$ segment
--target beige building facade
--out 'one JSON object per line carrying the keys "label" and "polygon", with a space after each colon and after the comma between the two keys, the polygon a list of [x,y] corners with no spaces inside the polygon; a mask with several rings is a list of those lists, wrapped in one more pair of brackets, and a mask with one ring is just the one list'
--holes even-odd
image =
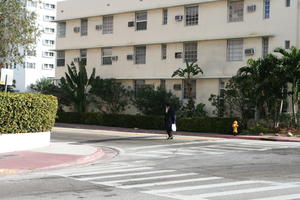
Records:
{"label": "beige building facade", "polygon": [[277,47],[289,48],[291,46],[300,46],[299,42],[300,0],[170,0],[166,1],[154,0],[84,0],[67,0],[58,3],[56,20],[58,28],[56,48],[57,54],[56,78],[58,79],[63,76],[67,69],[66,65],[81,59],[86,61],[88,73],[95,67],[97,74],[104,78],[114,78],[133,88],[146,84],[151,84],[155,86],[162,86],[171,91],[183,100],[184,96],[184,85],[182,79],[170,77],[174,71],[185,66],[184,60],[196,61],[204,73],[197,76],[194,85],[194,93],[197,103],[206,103],[206,110],[212,114],[213,108],[208,100],[211,94],[219,94],[224,87],[224,83],[234,75],[240,67],[245,66],[248,59],[262,57],[271,52]]}

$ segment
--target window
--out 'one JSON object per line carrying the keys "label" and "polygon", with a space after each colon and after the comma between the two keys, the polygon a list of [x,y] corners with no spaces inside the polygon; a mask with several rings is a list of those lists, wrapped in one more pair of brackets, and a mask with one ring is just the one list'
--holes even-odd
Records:
{"label": "window", "polygon": [[165,25],[168,23],[168,9],[163,9],[163,20],[162,18],[163,22],[162,24]]}
{"label": "window", "polygon": [[161,79],[160,82],[160,88],[162,89],[166,89],[166,80]]}
{"label": "window", "polygon": [[146,46],[138,46],[136,47],[135,48],[135,64],[146,64]]}
{"label": "window", "polygon": [[224,98],[225,92],[225,83],[224,81],[220,79],[219,82],[219,104],[220,108],[218,113],[218,117],[222,117],[224,116],[225,106],[225,102]]}
{"label": "window", "polygon": [[244,0],[232,0],[228,1],[228,21],[231,22],[236,22],[243,21],[244,4]]}
{"label": "window", "polygon": [[45,15],[44,17],[44,21],[51,21],[55,19],[55,17],[53,16]]}
{"label": "window", "polygon": [[291,1],[290,0],[286,0],[286,7],[290,7],[291,5]]}
{"label": "window", "polygon": [[242,61],[243,57],[243,40],[241,39],[232,39],[227,41],[227,61]]}
{"label": "window", "polygon": [[50,69],[54,69],[54,64],[43,64],[42,68],[46,70]]}
{"label": "window", "polygon": [[163,60],[167,58],[167,45],[166,44],[162,44],[161,47],[161,59],[163,59]]}
{"label": "window", "polygon": [[134,80],[134,93],[136,97],[137,91],[145,86],[145,80]]}
{"label": "window", "polygon": [[52,52],[46,51],[44,52],[43,53],[43,57],[53,57],[54,55],[54,53]]}
{"label": "window", "polygon": [[111,59],[112,55],[112,48],[102,48],[102,65],[112,65],[112,57]]}
{"label": "window", "polygon": [[192,42],[190,43],[184,43],[184,60],[188,62],[193,62],[197,61],[197,42]]}
{"label": "window", "polygon": [[290,42],[291,41],[287,40],[285,42],[285,49],[290,49]]}
{"label": "window", "polygon": [[35,69],[36,64],[34,63],[26,62],[24,66],[24,68],[31,69]]}
{"label": "window", "polygon": [[141,12],[137,12],[136,15],[136,30],[146,30],[147,28],[147,12],[145,11]]}
{"label": "window", "polygon": [[55,29],[54,28],[50,28],[46,27],[45,29],[44,27],[44,33],[48,33],[51,34],[55,32]]}
{"label": "window", "polygon": [[186,7],[185,10],[185,20],[186,26],[197,25],[198,23],[198,6],[194,6],[190,7]]}
{"label": "window", "polygon": [[268,37],[263,37],[262,40],[262,57],[266,57],[268,53],[269,39]]}
{"label": "window", "polygon": [[86,19],[81,19],[81,29],[80,27],[81,32],[81,36],[85,36],[88,35],[88,20]]}
{"label": "window", "polygon": [[[190,93],[192,98],[196,98],[196,80],[191,80],[191,86],[190,90],[191,88],[191,93]],[[184,99],[185,99],[189,98],[188,93],[188,87],[187,80],[183,80],[184,89],[183,93]]]}
{"label": "window", "polygon": [[83,65],[86,65],[87,63],[87,50],[85,49],[81,49],[80,52],[80,60]]}
{"label": "window", "polygon": [[27,6],[36,8],[37,6],[37,2],[35,1],[27,1]]}
{"label": "window", "polygon": [[36,56],[36,51],[34,50],[27,50],[27,52],[25,54],[28,56]]}
{"label": "window", "polygon": [[113,32],[113,16],[104,16],[103,19],[103,32],[101,33],[106,34],[112,34]]}
{"label": "window", "polygon": [[51,46],[54,45],[54,40],[49,40],[45,39],[47,40],[43,40],[43,44],[47,46]]}
{"label": "window", "polygon": [[270,18],[270,0],[264,0],[264,19],[266,19]]}
{"label": "window", "polygon": [[57,67],[59,67],[65,66],[65,51],[57,51],[57,61],[56,59],[57,63],[56,61]]}
{"label": "window", "polygon": [[66,22],[59,22],[57,26],[57,36],[60,38],[65,37],[66,33]]}
{"label": "window", "polygon": [[4,68],[9,69],[16,69],[17,65],[16,63],[5,63],[6,67]]}
{"label": "window", "polygon": [[55,9],[55,5],[54,4],[44,3],[44,9]]}

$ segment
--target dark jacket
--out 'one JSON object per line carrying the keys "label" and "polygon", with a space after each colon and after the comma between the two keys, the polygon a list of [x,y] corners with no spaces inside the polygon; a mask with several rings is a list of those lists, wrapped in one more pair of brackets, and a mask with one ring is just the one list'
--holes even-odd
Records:
{"label": "dark jacket", "polygon": [[169,111],[165,113],[165,126],[167,131],[171,131],[171,127],[173,123],[174,124],[176,123],[176,119],[175,110],[171,107],[167,110]]}

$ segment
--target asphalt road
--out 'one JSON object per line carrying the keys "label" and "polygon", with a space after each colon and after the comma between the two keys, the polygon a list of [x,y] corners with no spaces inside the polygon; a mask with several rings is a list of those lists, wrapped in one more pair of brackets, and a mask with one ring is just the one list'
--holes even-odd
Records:
{"label": "asphalt road", "polygon": [[294,143],[229,139],[188,137],[179,136],[172,140],[166,140],[164,135],[155,135],[101,131],[97,133],[86,130],[58,130],[52,134],[52,141],[62,141],[80,145],[86,145],[103,146],[117,150],[119,154],[113,158],[102,160],[83,166],[76,166],[60,169],[36,172],[28,174],[0,177],[0,199],[18,199],[22,200],[59,199],[142,200],[262,200],[300,200],[300,143]]}

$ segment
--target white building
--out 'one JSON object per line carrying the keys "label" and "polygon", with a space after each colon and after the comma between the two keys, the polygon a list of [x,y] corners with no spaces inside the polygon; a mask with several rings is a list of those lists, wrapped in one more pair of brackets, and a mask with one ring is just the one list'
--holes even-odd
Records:
{"label": "white building", "polygon": [[16,82],[16,90],[23,92],[28,90],[28,86],[33,83],[42,78],[49,78],[53,79],[55,75],[55,52],[50,50],[53,50],[55,46],[56,35],[56,23],[50,22],[55,19],[56,13],[56,8],[57,0],[34,0],[30,1],[28,0],[26,4],[28,10],[37,13],[37,23],[41,32],[41,34],[37,42],[35,51],[31,52],[21,52],[26,54],[24,65],[17,65],[14,70],[14,79]]}
{"label": "white building", "polygon": [[90,73],[92,68],[96,68],[96,73],[103,78],[114,78],[129,86],[136,88],[144,84],[161,85],[181,98],[186,98],[183,80],[177,77],[171,78],[172,73],[179,67],[184,67],[184,60],[196,61],[205,73],[197,77],[193,84],[193,94],[197,103],[205,103],[210,114],[213,109],[208,100],[211,94],[219,94],[224,88],[224,83],[235,74],[239,68],[245,66],[248,59],[261,57],[271,52],[277,47],[283,47],[288,48],[292,46],[300,47],[299,35],[300,17],[300,0],[150,0],[69,0],[58,3],[57,13],[58,35],[56,47],[57,53],[57,61],[56,78],[62,77],[67,70],[66,65],[77,59],[86,59],[87,69]]}

